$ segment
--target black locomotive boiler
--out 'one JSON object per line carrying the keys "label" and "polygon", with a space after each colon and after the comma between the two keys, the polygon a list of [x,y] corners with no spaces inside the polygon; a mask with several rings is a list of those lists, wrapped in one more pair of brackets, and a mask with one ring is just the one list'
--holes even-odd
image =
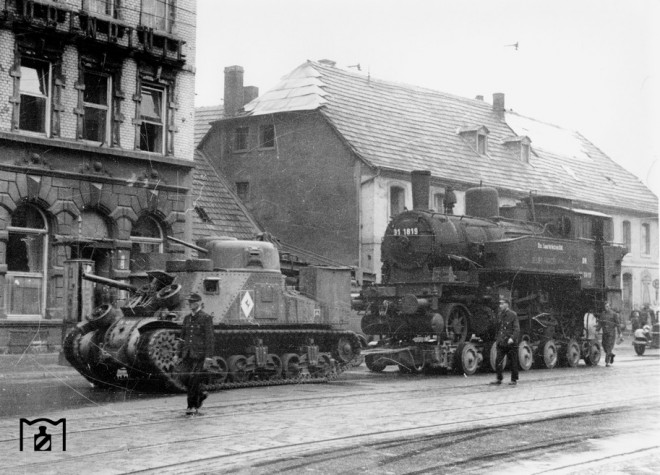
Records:
{"label": "black locomotive boiler", "polygon": [[519,359],[522,371],[535,366],[552,368],[556,365],[576,366],[582,358],[587,365],[598,365],[601,352],[599,342],[586,338],[583,322],[585,311],[600,311],[606,302],[618,304],[621,298],[620,275],[625,248],[612,243],[612,218],[602,213],[576,208],[566,199],[531,195],[519,206],[500,209],[497,189],[487,187],[471,188],[465,194],[466,216],[449,215],[428,210],[430,172],[416,171],[412,173],[414,209],[395,216],[388,225],[382,244],[382,283],[364,286],[352,306],[362,314],[361,325],[363,332],[374,340],[363,354],[370,371],[381,372],[389,365],[397,365],[402,372],[417,372],[428,369],[452,370],[469,375],[481,368],[494,370],[495,309],[501,295],[510,298],[520,320],[521,332]]}

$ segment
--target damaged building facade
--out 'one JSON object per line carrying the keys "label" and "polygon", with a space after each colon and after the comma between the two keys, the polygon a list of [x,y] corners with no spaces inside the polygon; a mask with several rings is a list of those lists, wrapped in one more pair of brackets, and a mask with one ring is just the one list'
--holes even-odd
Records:
{"label": "damaged building facade", "polygon": [[87,272],[140,285],[147,279],[143,269],[170,254],[184,254],[185,248],[168,240],[167,236],[190,241],[192,224],[186,216],[192,179],[194,139],[195,0],[8,0],[0,14],[0,184],[0,352],[55,351],[61,346],[62,332],[88,314],[98,304],[127,297],[103,286],[82,283],[80,273]]}

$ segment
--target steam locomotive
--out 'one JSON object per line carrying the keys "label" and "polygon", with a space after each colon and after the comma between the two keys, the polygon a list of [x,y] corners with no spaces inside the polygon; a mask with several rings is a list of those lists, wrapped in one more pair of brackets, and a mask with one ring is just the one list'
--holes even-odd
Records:
{"label": "steam locomotive", "polygon": [[106,388],[127,385],[165,391],[185,390],[179,370],[179,339],[182,318],[189,311],[185,307],[185,297],[194,291],[202,296],[206,312],[214,318],[215,354],[206,360],[206,388],[212,390],[247,386],[328,381],[358,361],[361,345],[357,335],[346,329],[350,310],[350,269],[310,266],[300,270],[295,289],[281,271],[278,251],[273,243],[261,240],[238,240],[230,238],[214,237],[201,240],[197,245],[170,238],[197,251],[203,258],[167,261],[164,268],[148,270],[149,283],[140,287],[85,273],[83,279],[131,292],[127,304],[120,308],[107,304],[96,307],[91,314],[68,333],[63,343],[63,351],[67,361],[95,386]]}
{"label": "steam locomotive", "polygon": [[538,367],[551,368],[558,364],[575,367],[582,358],[587,365],[598,365],[601,353],[600,345],[584,333],[583,316],[586,311],[600,311],[608,301],[616,305],[621,300],[620,274],[625,248],[612,243],[612,218],[604,214],[573,207],[570,201],[554,197],[531,196],[520,205],[500,210],[498,192],[495,188],[482,187],[467,189],[465,196],[466,216],[459,216],[428,211],[430,172],[413,171],[413,210],[396,215],[388,224],[382,244],[382,283],[364,286],[353,301],[353,308],[362,313],[361,330],[374,341],[363,353],[367,367],[374,372],[381,372],[389,365],[395,365],[403,372],[418,372],[426,370],[450,370],[469,375],[481,368],[494,370],[496,350],[494,346],[497,302],[503,297],[510,299],[520,321],[519,363],[522,370]]}

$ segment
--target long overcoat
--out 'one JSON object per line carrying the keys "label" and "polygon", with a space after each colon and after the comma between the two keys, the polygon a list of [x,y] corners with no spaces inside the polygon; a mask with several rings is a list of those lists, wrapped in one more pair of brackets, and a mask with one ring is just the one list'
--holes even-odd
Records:
{"label": "long overcoat", "polygon": [[181,358],[201,359],[212,356],[214,351],[214,344],[213,321],[211,316],[201,310],[194,315],[190,314],[184,317],[182,331]]}

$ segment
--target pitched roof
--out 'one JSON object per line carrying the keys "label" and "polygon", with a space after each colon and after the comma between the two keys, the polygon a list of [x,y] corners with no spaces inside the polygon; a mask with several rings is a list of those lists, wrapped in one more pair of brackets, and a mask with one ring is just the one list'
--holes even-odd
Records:
{"label": "pitched roof", "polygon": [[[359,158],[374,167],[408,172],[421,169],[430,170],[433,176],[470,186],[482,184],[525,194],[533,190],[538,194],[559,196],[588,204],[658,214],[658,198],[635,176],[617,164],[579,133],[509,112],[500,117],[485,101],[465,98],[433,90],[375,79],[362,74],[315,62],[308,61],[283,78],[277,86],[245,106],[245,115],[258,115],[305,110],[319,110],[343,137]],[[524,163],[509,144],[513,136],[528,136],[533,150],[529,163]],[[478,154],[474,142],[466,132],[484,126],[488,134],[488,154]]]}
{"label": "pitched roof", "polygon": [[193,235],[195,239],[212,235],[234,237],[240,239],[251,239],[261,230],[247,211],[243,208],[238,199],[231,191],[225,179],[219,175],[201,150],[195,150],[194,158],[195,168],[193,177],[192,200]]}
{"label": "pitched roof", "polygon": [[195,110],[194,143],[197,147],[211,127],[211,123],[220,119],[224,116],[224,105],[216,105],[218,106],[196,107]]}

